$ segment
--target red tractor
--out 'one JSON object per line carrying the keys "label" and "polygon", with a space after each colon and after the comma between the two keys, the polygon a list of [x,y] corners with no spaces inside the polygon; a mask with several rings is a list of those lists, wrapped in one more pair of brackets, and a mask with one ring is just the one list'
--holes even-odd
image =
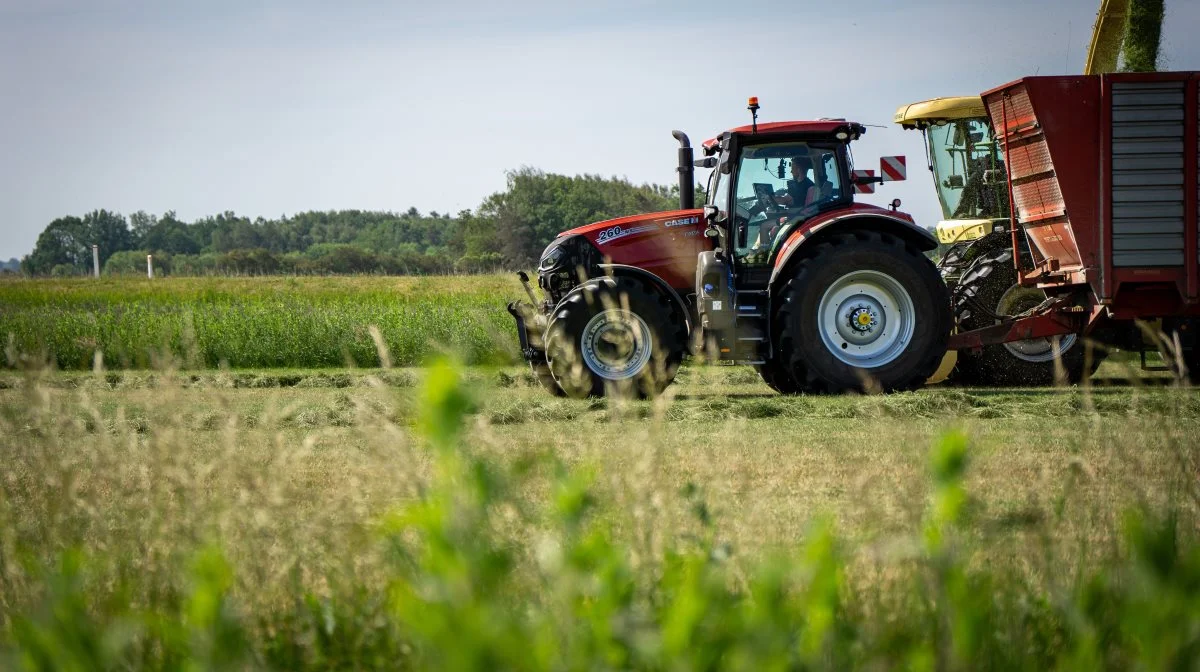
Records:
{"label": "red tractor", "polygon": [[[915,389],[939,367],[952,327],[949,295],[934,264],[923,254],[937,247],[937,239],[901,211],[854,202],[854,193],[884,179],[853,168],[850,144],[866,131],[862,125],[840,119],[757,124],[757,99],[751,99],[752,125],[732,129],[702,144],[703,157],[696,161],[687,136],[678,130],[680,210],[631,216],[587,225],[559,234],[541,254],[537,282],[545,298],[537,300],[524,273],[521,277],[532,303],[510,303],[524,355],[543,384],[553,392],[576,397],[618,392],[653,396],[671,382],[683,358],[690,354],[754,365],[766,383],[781,393]],[[711,169],[705,206],[694,209],[693,166]]]}

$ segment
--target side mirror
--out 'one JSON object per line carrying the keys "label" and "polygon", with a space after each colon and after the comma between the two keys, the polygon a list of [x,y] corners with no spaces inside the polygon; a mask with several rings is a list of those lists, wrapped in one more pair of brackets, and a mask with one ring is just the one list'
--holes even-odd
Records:
{"label": "side mirror", "polygon": [[718,164],[718,156],[706,156],[694,161],[694,166],[698,168],[703,168],[708,169],[715,168]]}

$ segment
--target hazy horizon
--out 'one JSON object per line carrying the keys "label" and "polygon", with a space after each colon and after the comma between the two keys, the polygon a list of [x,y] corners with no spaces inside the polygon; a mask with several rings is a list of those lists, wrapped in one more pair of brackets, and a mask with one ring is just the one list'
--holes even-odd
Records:
{"label": "hazy horizon", "polygon": [[[674,183],[674,128],[686,131],[696,142],[748,121],[745,97],[757,94],[762,103],[761,121],[841,116],[874,125],[854,149],[860,167],[892,154],[908,155],[910,181],[882,186],[870,201],[884,204],[897,196],[923,226],[941,219],[918,135],[891,125],[892,113],[902,104],[937,96],[973,94],[1023,75],[1077,73],[1082,69],[1098,0],[1072,0],[1051,5],[1021,0],[997,12],[993,3],[924,0],[899,7],[890,2],[864,3],[831,17],[828,3],[743,3],[731,22],[727,6],[706,0],[685,5],[659,3],[646,8],[630,0],[583,6],[532,0],[501,8],[474,0],[449,0],[435,6],[351,1],[330,6],[312,0],[160,4],[147,0],[49,1],[0,0],[0,85],[10,95],[0,143],[8,151],[0,173],[0,200],[11,207],[0,227],[0,261],[29,254],[39,233],[53,219],[103,208],[125,214],[174,210],[185,222],[231,210],[243,216],[272,218],[308,210],[350,209],[458,213],[505,187],[505,171],[530,166],[557,173],[623,177],[635,183]],[[1162,69],[1200,69],[1200,47],[1187,33],[1200,23],[1200,4],[1167,0]]]}

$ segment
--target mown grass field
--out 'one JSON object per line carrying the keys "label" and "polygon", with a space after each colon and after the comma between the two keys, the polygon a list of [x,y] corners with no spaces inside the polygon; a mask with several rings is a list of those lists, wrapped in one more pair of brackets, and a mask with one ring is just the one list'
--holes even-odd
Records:
{"label": "mown grass field", "polygon": [[[364,334],[373,354],[376,344],[361,319],[395,316],[380,332],[391,354],[352,357],[358,368],[341,367],[348,345],[327,368],[216,367],[194,353],[126,347],[127,362],[159,368],[99,367],[81,344],[79,372],[38,368],[34,357],[0,376],[0,668],[421,669],[776,669],[1185,668],[1200,658],[1200,393],[1109,360],[1099,374],[1110,386],[1036,390],[935,388],[888,396],[779,397],[748,368],[686,366],[663,398],[646,402],[552,399],[519,366],[365,368],[370,361],[416,362],[443,351],[503,360],[510,326],[501,306],[520,289],[504,277],[465,280],[455,294],[444,279],[398,279],[278,280],[181,281],[165,300],[163,285],[142,284],[147,315],[169,321],[242,302],[270,315],[312,305],[343,316],[345,329],[305,333]],[[36,324],[49,336],[59,323],[38,313],[49,304],[75,315],[86,305],[124,325],[114,298],[78,282],[4,285],[2,324]],[[471,321],[475,310],[498,318],[469,326],[479,339],[453,341],[447,314]],[[271,329],[228,338],[255,353],[292,318],[279,317]],[[13,352],[59,352],[14,339]],[[132,327],[110,337],[147,344]],[[436,312],[461,297],[463,313]],[[123,283],[110,291],[140,297]]]}
{"label": "mown grass field", "polygon": [[747,368],[687,367],[665,398],[650,403],[551,399],[520,368],[470,368],[459,385],[431,385],[428,370],[11,373],[0,378],[0,447],[6,459],[0,489],[0,659],[158,668],[190,661],[211,667],[628,668],[894,667],[1124,666],[1138,660],[1190,661],[1200,617],[1200,557],[1197,553],[1200,393],[1162,385],[1060,390],[932,389],[883,397],[776,397]]}

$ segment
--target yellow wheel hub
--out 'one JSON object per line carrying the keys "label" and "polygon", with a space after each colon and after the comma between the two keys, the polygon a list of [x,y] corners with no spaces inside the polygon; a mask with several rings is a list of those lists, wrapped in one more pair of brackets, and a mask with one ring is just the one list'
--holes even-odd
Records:
{"label": "yellow wheel hub", "polygon": [[868,313],[864,312],[857,317],[857,321],[859,325],[865,327],[871,325],[871,317]]}

